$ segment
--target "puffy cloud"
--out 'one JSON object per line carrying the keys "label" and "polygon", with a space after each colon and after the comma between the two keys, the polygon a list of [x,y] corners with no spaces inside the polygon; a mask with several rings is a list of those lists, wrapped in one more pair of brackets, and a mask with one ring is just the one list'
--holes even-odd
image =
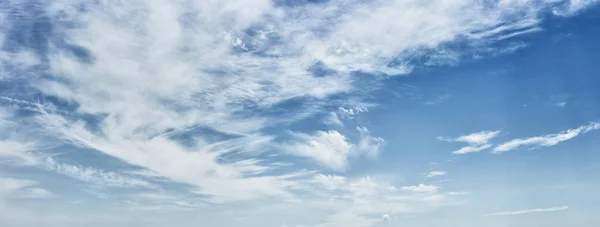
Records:
{"label": "puffy cloud", "polygon": [[384,142],[383,138],[371,136],[367,128],[361,127],[356,127],[359,134],[359,140],[356,144],[349,142],[347,138],[339,132],[334,130],[328,131],[318,131],[311,135],[300,133],[293,133],[294,137],[301,142],[284,145],[284,149],[290,154],[310,158],[325,166],[337,171],[344,171],[348,166],[349,159],[353,157],[359,157],[363,155],[372,156],[377,156]]}
{"label": "puffy cloud", "polygon": [[390,216],[388,214],[384,214],[382,215],[382,219],[384,222],[388,222],[390,220]]}
{"label": "puffy cloud", "polygon": [[584,125],[574,129],[569,129],[565,131],[559,133],[533,137],[518,139],[514,139],[496,146],[493,151],[495,153],[500,153],[516,149],[525,146],[532,147],[529,149],[535,149],[539,147],[548,147],[556,145],[561,142],[563,142],[572,139],[581,134],[584,134],[596,130],[600,129],[600,123],[596,122],[593,122],[587,125]]}
{"label": "puffy cloud", "polygon": [[318,131],[314,135],[298,134],[295,135],[304,142],[297,143],[287,147],[287,148],[292,154],[311,158],[328,167],[335,170],[341,171],[346,169],[348,164],[348,158],[352,145],[347,140],[345,136],[336,131]]}

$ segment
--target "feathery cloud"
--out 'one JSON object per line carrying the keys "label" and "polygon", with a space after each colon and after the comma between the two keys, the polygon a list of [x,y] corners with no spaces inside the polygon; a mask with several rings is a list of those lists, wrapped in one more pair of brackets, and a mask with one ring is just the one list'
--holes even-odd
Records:
{"label": "feathery cloud", "polygon": [[531,148],[529,149],[535,149],[539,147],[548,147],[556,145],[561,142],[563,142],[572,139],[581,134],[584,134],[596,130],[600,129],[600,122],[592,122],[592,123],[578,127],[578,128],[565,130],[559,133],[533,137],[518,139],[514,139],[496,146],[493,150],[494,153],[500,153],[520,148],[526,146]]}
{"label": "feathery cloud", "polygon": [[469,145],[452,152],[454,154],[465,154],[477,152],[490,148],[493,145],[489,141],[497,136],[501,131],[480,131],[482,132],[473,133],[466,135],[461,136],[454,138],[450,138],[438,137],[438,140],[449,142],[461,142],[469,144]]}
{"label": "feathery cloud", "polygon": [[[475,55],[492,55],[524,46],[512,43],[496,48],[498,41],[537,31],[549,11],[576,13],[590,4],[579,1],[554,0],[489,2],[476,0],[423,2],[419,0],[367,1],[312,1],[301,4],[287,5],[282,1],[260,0],[198,1],[137,0],[129,1],[108,0],[104,1],[57,0],[25,4],[21,1],[6,1],[2,3],[3,12],[18,12],[0,15],[0,79],[9,89],[0,92],[16,99],[6,101],[29,114],[4,117],[15,123],[15,131],[24,137],[16,143],[3,143],[12,149],[0,155],[31,157],[46,169],[88,182],[101,182],[111,185],[136,185],[117,170],[106,171],[51,161],[28,153],[32,147],[26,144],[42,140],[99,153],[160,177],[171,183],[178,183],[210,202],[227,204],[243,201],[266,199],[292,199],[298,195],[298,188],[309,178],[302,168],[275,168],[272,164],[279,161],[261,156],[264,152],[278,152],[281,143],[293,145],[285,155],[308,157],[333,169],[342,170],[348,167],[348,158],[354,154],[377,154],[385,141],[372,135],[364,128],[359,128],[358,142],[352,141],[339,132],[326,129],[288,140],[276,132],[331,107],[329,103],[343,103],[345,97],[363,94],[364,86],[356,81],[380,78],[404,74],[421,65],[410,60],[433,55],[425,65],[447,64]],[[372,178],[345,182],[351,201],[369,201],[352,212],[332,214],[328,226],[338,226],[344,223],[369,226],[379,222],[368,215],[403,212],[409,208],[395,199],[392,207],[376,197],[382,189]],[[483,150],[493,135],[460,138],[471,147],[460,152],[465,153]],[[24,36],[11,34],[17,28],[42,34],[18,33],[40,38],[34,44],[17,40]],[[13,102],[18,98],[31,100],[37,97],[44,101],[39,105]],[[352,116],[367,109],[345,109],[337,113]],[[419,185],[416,190],[431,190],[431,186]],[[37,29],[46,24],[52,29]],[[441,197],[426,197],[437,202]]]}

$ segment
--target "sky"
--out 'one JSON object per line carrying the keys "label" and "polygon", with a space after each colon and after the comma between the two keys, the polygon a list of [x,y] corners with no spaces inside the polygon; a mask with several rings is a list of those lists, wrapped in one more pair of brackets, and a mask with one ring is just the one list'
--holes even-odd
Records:
{"label": "sky", "polygon": [[195,226],[318,227],[462,227],[597,226],[600,221],[600,152],[600,76],[600,3],[596,0],[103,0],[0,0],[0,223],[7,227]]}

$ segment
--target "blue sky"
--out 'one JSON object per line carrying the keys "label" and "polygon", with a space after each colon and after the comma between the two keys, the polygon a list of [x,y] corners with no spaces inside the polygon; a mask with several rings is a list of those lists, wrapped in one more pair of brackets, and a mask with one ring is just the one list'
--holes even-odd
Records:
{"label": "blue sky", "polygon": [[600,7],[597,0],[463,0],[441,1],[396,0],[322,0],[135,1],[10,0],[0,2],[0,222],[5,226],[264,226],[291,227],[470,226],[513,227],[538,226],[595,226],[599,223],[600,157],[596,148],[600,147],[599,65]]}

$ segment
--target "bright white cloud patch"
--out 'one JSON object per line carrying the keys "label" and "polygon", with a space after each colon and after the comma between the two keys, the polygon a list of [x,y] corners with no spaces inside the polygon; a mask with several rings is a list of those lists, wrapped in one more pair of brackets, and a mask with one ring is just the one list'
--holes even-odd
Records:
{"label": "bright white cloud patch", "polygon": [[326,132],[322,131],[318,131],[313,135],[299,134],[295,135],[304,142],[294,144],[286,148],[292,153],[299,156],[309,157],[317,161],[326,166],[338,171],[345,170],[348,164],[348,158],[352,145],[347,140],[345,136],[336,131],[330,131]]}
{"label": "bright white cloud patch", "polygon": [[548,147],[556,145],[561,142],[563,142],[572,139],[581,134],[584,134],[596,130],[600,129],[600,123],[596,122],[593,122],[587,125],[584,125],[574,129],[569,129],[565,131],[559,133],[533,137],[518,139],[514,139],[499,145],[494,148],[493,153],[500,153],[520,148],[521,147],[530,147],[530,149],[535,149],[539,147]]}
{"label": "bright white cloud patch", "polygon": [[469,145],[461,148],[453,152],[453,154],[465,154],[477,152],[487,149],[493,146],[490,142],[490,140],[496,137],[501,131],[483,131],[479,132],[461,136],[454,138],[450,138],[438,137],[439,140],[450,142],[461,142],[469,144]]}
{"label": "bright white cloud patch", "polygon": [[294,136],[302,142],[284,145],[284,149],[289,153],[294,155],[306,157],[313,159],[323,165],[337,171],[342,171],[347,169],[350,158],[355,157],[359,157],[364,155],[371,156],[377,156],[384,142],[383,138],[371,136],[370,132],[365,127],[356,127],[359,134],[359,140],[357,144],[350,143],[346,137],[337,131],[318,131],[313,135],[309,135],[295,132]]}
{"label": "bright white cloud patch", "polygon": [[523,210],[513,211],[509,211],[494,213],[487,214],[486,216],[500,216],[515,215],[519,215],[533,213],[546,212],[550,212],[561,211],[569,209],[569,207],[567,206],[564,206],[560,207],[542,208]]}

